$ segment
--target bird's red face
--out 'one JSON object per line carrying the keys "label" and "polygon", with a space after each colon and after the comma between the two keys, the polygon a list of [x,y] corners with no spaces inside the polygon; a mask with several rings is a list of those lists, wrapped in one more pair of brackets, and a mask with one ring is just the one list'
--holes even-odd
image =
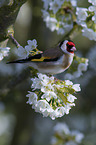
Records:
{"label": "bird's red face", "polygon": [[76,51],[75,45],[72,41],[68,41],[66,45],[67,47],[67,51],[71,53],[75,53],[73,52]]}

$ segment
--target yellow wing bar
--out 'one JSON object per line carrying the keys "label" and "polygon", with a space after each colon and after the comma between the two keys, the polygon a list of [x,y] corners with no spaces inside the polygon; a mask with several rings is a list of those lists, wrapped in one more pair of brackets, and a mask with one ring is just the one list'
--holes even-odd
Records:
{"label": "yellow wing bar", "polygon": [[50,57],[42,57],[39,59],[33,59],[30,61],[44,61],[44,59],[50,59]]}

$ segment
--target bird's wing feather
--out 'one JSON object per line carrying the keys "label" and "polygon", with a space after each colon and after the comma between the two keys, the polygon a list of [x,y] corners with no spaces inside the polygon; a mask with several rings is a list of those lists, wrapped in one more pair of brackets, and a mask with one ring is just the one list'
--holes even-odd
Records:
{"label": "bird's wing feather", "polygon": [[27,59],[28,61],[39,62],[50,60],[50,57],[46,56],[47,57],[43,56],[43,53],[39,53],[41,54],[37,54],[33,56],[31,56]]}
{"label": "bird's wing feather", "polygon": [[25,63],[31,61],[43,61],[45,59],[43,58],[42,57],[42,52],[41,54],[37,54],[32,56],[30,56],[24,59],[15,60],[10,62],[6,62],[9,64],[10,63]]}
{"label": "bird's wing feather", "polygon": [[61,55],[62,57],[63,53],[60,49],[58,45],[57,47],[48,49],[46,50],[42,53],[31,56],[28,57],[28,58],[17,60],[10,62],[7,63],[25,63],[30,61],[35,62],[44,62],[57,61],[60,57]]}
{"label": "bird's wing feather", "polygon": [[58,45],[57,47],[48,49],[43,52],[44,53],[38,54],[30,57],[28,58],[32,61],[38,61],[40,62],[45,61],[43,62],[55,61],[59,59],[57,58],[61,58],[59,57],[63,55],[63,53],[60,49]]}
{"label": "bird's wing feather", "polygon": [[43,56],[44,57],[48,57],[52,59],[58,58],[63,55],[63,53],[59,46],[56,47],[52,48],[51,48],[44,51]]}

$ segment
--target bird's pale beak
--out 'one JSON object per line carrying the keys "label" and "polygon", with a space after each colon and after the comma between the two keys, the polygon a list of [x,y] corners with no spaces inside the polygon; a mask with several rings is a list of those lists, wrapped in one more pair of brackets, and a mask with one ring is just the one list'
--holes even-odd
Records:
{"label": "bird's pale beak", "polygon": [[72,51],[76,51],[76,48],[74,47],[71,48]]}

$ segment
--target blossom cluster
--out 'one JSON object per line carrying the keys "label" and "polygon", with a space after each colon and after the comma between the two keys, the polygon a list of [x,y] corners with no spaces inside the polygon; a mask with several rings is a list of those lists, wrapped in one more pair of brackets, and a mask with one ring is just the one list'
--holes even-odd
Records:
{"label": "blossom cluster", "polygon": [[77,3],[77,1],[75,0],[42,0],[44,4],[44,9],[42,10],[43,18],[44,22],[45,22],[47,27],[52,31],[57,31],[57,34],[61,34],[62,35],[64,34],[73,28],[73,23],[75,19],[76,21],[75,14],[77,15],[77,24],[81,26],[82,28],[82,35],[86,36],[87,37],[91,40],[96,40],[96,1],[90,0],[87,1],[92,4],[92,5],[87,8],[77,7],[76,9]]}
{"label": "blossom cluster", "polygon": [[[75,106],[74,100],[77,98],[74,95],[74,93],[80,91],[80,84],[73,84],[71,81],[67,80],[63,81],[59,80],[52,76],[48,76],[44,74],[38,73],[37,72],[34,74],[38,76],[36,77],[31,79],[32,81],[32,87],[31,85],[32,91],[29,91],[29,94],[25,95],[29,98],[28,99],[27,103],[31,104],[33,109],[35,109],[36,112],[39,112],[43,114],[43,116],[49,116],[53,119],[60,117],[61,117],[65,114],[69,114],[69,110],[70,110],[72,106]],[[36,48],[37,46],[37,42],[34,38],[33,40],[28,40],[28,46],[27,44],[24,48],[21,46],[19,47],[17,52],[20,57],[28,57],[31,53],[31,56],[40,53],[42,53],[42,51],[40,51]],[[80,58],[76,56],[75,55],[73,66],[72,68],[68,68],[71,70],[71,74],[73,69],[73,72],[75,68],[75,71],[78,67],[78,72],[79,72],[81,76],[82,72],[87,70],[88,61],[87,63],[86,59]],[[76,77],[76,75],[73,76]]]}
{"label": "blossom cluster", "polygon": [[67,125],[68,124],[62,123],[57,123],[54,127],[54,135],[51,140],[51,145],[60,145],[58,144],[63,145],[76,145],[82,142],[83,137],[84,139],[84,134],[78,131],[79,130],[74,130],[70,131]]}
{"label": "blossom cluster", "polygon": [[75,7],[77,5],[77,1],[75,0],[42,0],[44,4],[44,9],[42,11],[43,15],[43,19],[46,23],[46,25],[51,31],[55,31],[56,29],[58,35],[59,34],[63,34],[68,31],[73,27],[72,15],[71,15],[72,13],[71,12],[73,8],[71,7]]}
{"label": "blossom cluster", "polygon": [[82,75],[84,74],[82,72],[86,71],[88,66],[88,59],[79,57],[78,56],[74,56],[74,60],[72,64],[69,69],[68,69],[66,74],[64,75],[64,79],[68,79],[72,80],[76,78],[78,78]]}
{"label": "blossom cluster", "polygon": [[9,47],[1,48],[0,46],[0,62],[6,55],[7,57],[10,49]]}
{"label": "blossom cluster", "polygon": [[[19,46],[17,52],[18,56],[23,57],[28,57],[28,56],[32,51],[33,56],[35,54],[34,49],[35,51],[37,46],[37,42],[34,38],[33,40],[29,40],[27,41],[28,45],[24,46],[26,47],[24,48],[21,46]],[[36,52],[37,54],[37,51]],[[38,52],[39,54],[39,51]]]}
{"label": "blossom cluster", "polygon": [[36,112],[38,112],[42,113],[44,117],[50,116],[53,120],[58,117],[62,117],[65,114],[69,114],[69,110],[70,110],[72,106],[75,106],[74,100],[77,98],[72,94],[81,90],[80,88],[80,84],[74,84],[70,81],[69,80],[61,81],[53,77],[54,76],[48,77],[48,76],[44,74],[39,73],[38,72],[37,77],[31,79],[33,83],[32,84],[31,89],[32,87],[32,91],[29,91],[29,94],[27,94],[28,99],[27,103],[29,103]]}
{"label": "blossom cluster", "polygon": [[[14,49],[13,53],[15,53],[13,54],[22,58],[24,58],[25,56],[25,58],[29,56],[30,55],[34,55],[42,52],[43,51],[39,51],[36,47],[37,47],[37,42],[34,38],[33,40],[29,40],[27,41],[28,45],[24,46],[26,47],[20,46],[19,45],[18,49]],[[0,73],[2,73],[4,75],[10,75],[14,74],[14,68],[15,66],[15,72],[18,73],[16,72],[20,73],[23,69],[25,69],[26,66],[22,65],[18,64],[20,63],[17,64],[13,67],[10,65],[5,65],[7,64],[3,61],[1,62],[0,63],[0,68],[3,68],[1,69],[0,69]],[[9,47],[1,48],[0,46],[0,62],[6,55],[7,57],[10,50],[10,48]]]}
{"label": "blossom cluster", "polygon": [[83,8],[79,7],[76,8],[77,22],[78,24],[82,26],[82,34],[87,37],[91,40],[95,40],[96,42],[96,0],[95,1],[93,0],[88,0],[88,2],[92,4],[92,5],[87,8]]}

